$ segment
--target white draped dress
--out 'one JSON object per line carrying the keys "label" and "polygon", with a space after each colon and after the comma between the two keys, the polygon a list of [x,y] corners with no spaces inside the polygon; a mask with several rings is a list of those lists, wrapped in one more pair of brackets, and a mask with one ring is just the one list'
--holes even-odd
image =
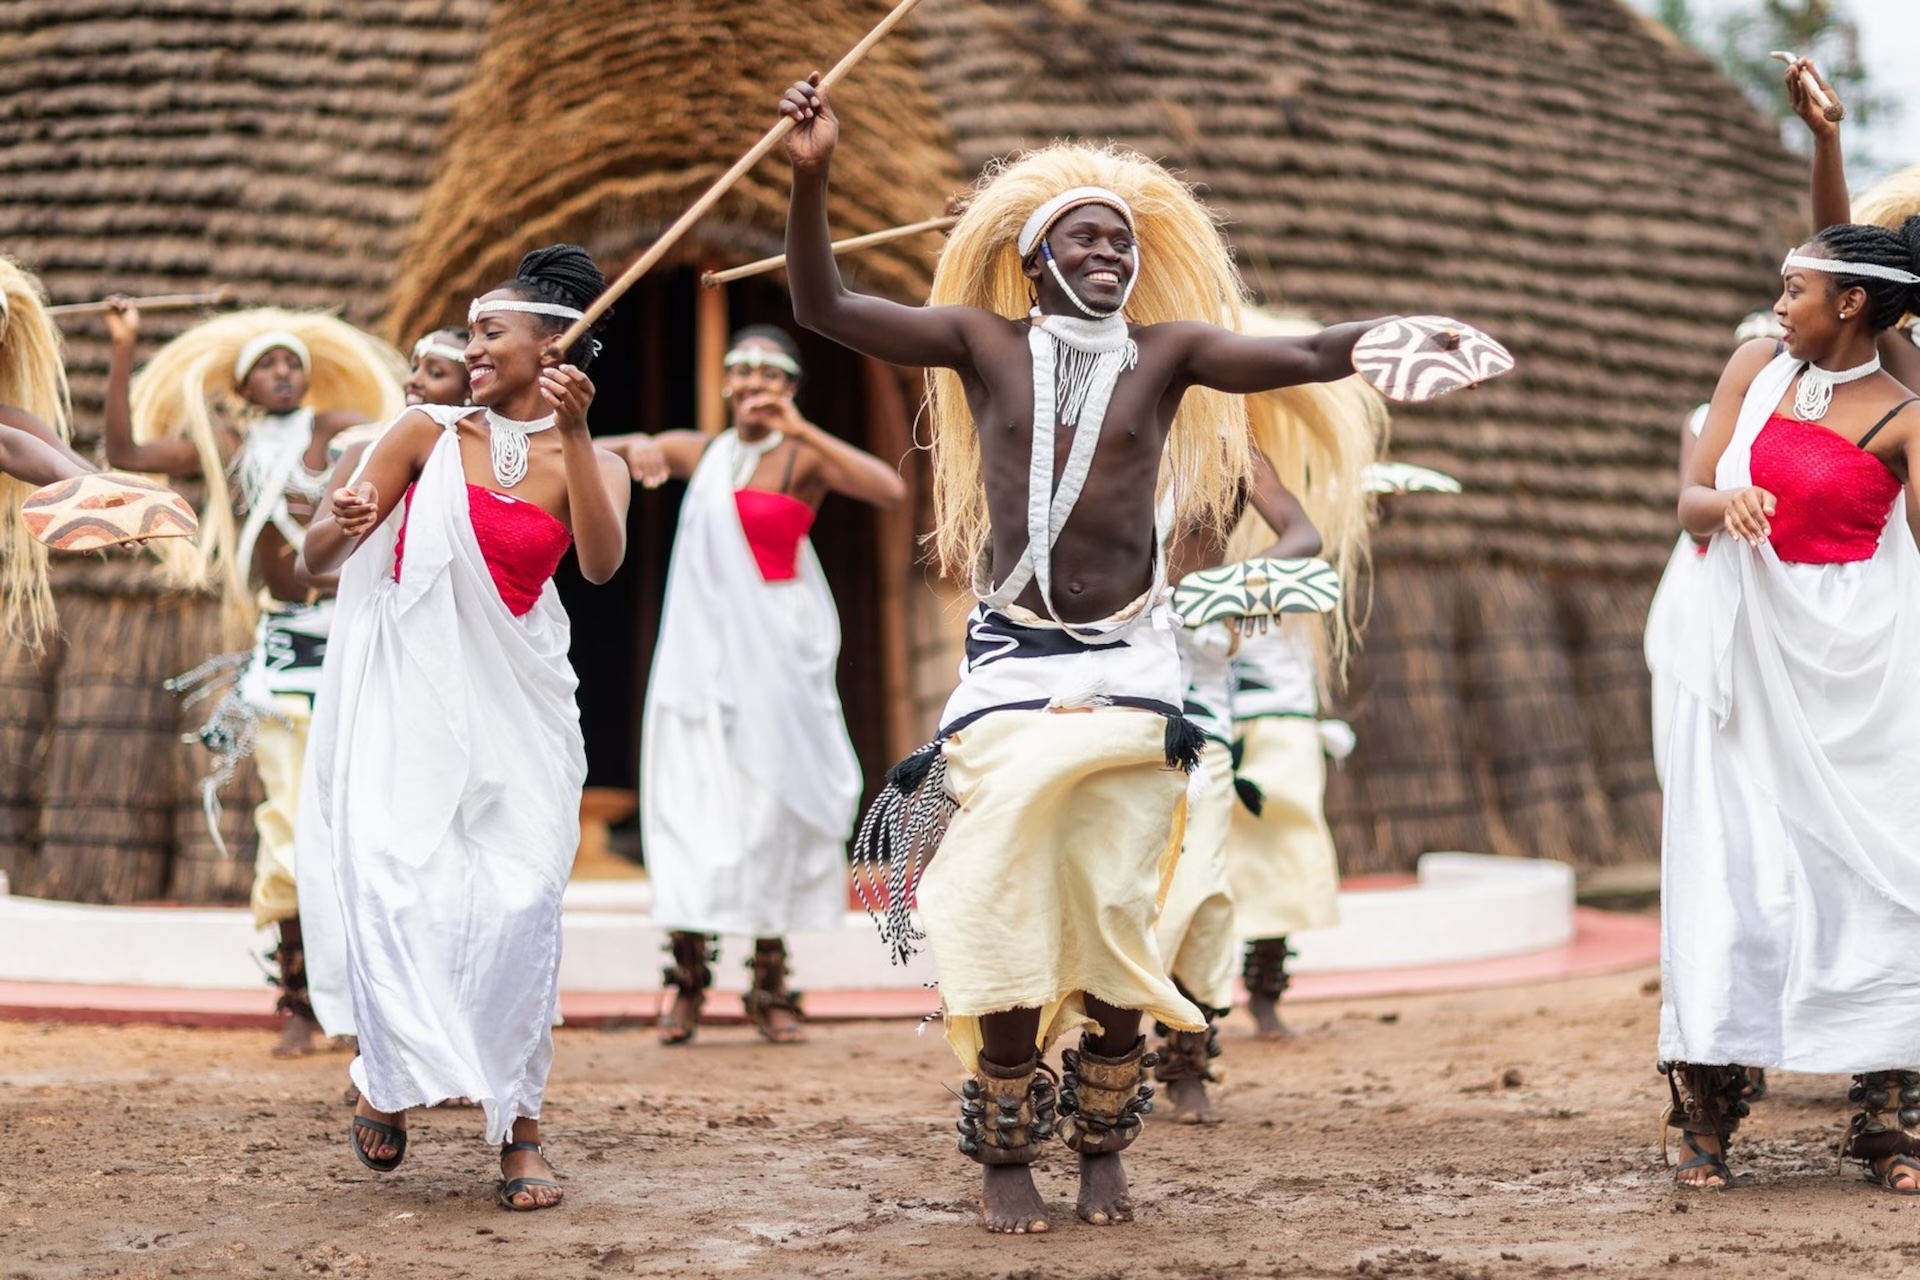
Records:
{"label": "white draped dress", "polygon": [[846,731],[835,680],[841,638],[837,610],[811,542],[800,542],[797,577],[773,583],[764,579],[742,528],[734,497],[736,469],[747,447],[729,430],[708,446],[683,499],[645,707],[641,771],[642,829],[656,924],[665,929],[767,937],[840,927],[848,908],[847,851],[861,789],[860,768]]}
{"label": "white draped dress", "polygon": [[[1656,780],[1664,784],[1666,773],[1665,755],[1671,724],[1671,714],[1678,688],[1673,672],[1676,653],[1684,646],[1696,615],[1703,550],[1688,533],[1680,534],[1650,605],[1643,636],[1643,653],[1650,674],[1652,741]],[[1697,439],[1704,427],[1707,406],[1702,405],[1689,417],[1688,428]]]}
{"label": "white draped dress", "polygon": [[569,622],[550,580],[530,612],[516,618],[502,601],[474,531],[457,436],[449,430],[432,451],[406,511],[404,569],[394,581],[399,512],[370,534],[342,571],[336,631],[312,730],[313,809],[324,824],[314,836],[330,851],[346,947],[348,988],[360,1052],[349,1071],[374,1108],[395,1112],[464,1095],[483,1107],[488,1141],[503,1141],[516,1117],[538,1118],[551,1060],[561,942],[561,897],[575,853],[585,758],[568,655]]}
{"label": "white draped dress", "polygon": [[1716,533],[1700,566],[1696,621],[1674,658],[1677,693],[1667,752],[1663,849],[1663,1006],[1658,1053],[1665,1060],[1838,1073],[1913,1067],[1920,1062],[1920,978],[1911,944],[1920,936],[1920,560],[1896,488],[1884,529],[1867,558],[1828,564],[1790,548],[1791,563],[1775,548],[1788,521],[1806,517],[1819,528],[1866,487],[1886,487],[1880,463],[1817,425],[1771,419],[1800,365],[1784,354],[1756,378],[1716,477],[1717,488],[1732,491],[1753,482],[1759,440],[1779,504],[1772,541],[1755,547]]}

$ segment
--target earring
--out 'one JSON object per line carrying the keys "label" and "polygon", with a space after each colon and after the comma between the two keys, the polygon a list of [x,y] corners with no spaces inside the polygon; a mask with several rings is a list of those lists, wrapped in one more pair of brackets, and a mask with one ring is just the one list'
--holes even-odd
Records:
{"label": "earring", "polygon": [[720,391],[720,395],[723,400],[731,399],[732,392],[730,387],[723,387]]}

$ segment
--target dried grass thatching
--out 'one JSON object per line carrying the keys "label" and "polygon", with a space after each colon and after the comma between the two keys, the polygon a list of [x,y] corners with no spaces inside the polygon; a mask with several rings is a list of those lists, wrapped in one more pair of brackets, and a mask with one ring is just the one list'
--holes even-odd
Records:
{"label": "dried grass thatching", "polygon": [[[396,341],[457,316],[471,295],[509,276],[523,251],[556,240],[582,243],[609,264],[637,251],[684,210],[776,121],[775,105],[785,87],[811,70],[829,67],[889,10],[890,2],[866,0],[792,8],[735,0],[633,4],[632,0],[525,0],[495,8],[473,79],[455,106],[439,170],[391,293],[385,332]],[[964,180],[936,106],[924,87],[915,38],[902,28],[877,45],[832,96],[845,133],[835,161],[834,223],[843,235],[868,232],[936,215]],[[678,261],[743,262],[782,251],[788,187],[784,156],[778,152],[742,180],[676,251]],[[917,300],[930,280],[931,246],[921,239],[865,253],[846,267],[862,286]]]}
{"label": "dried grass thatching", "polygon": [[[47,301],[41,281],[13,259],[0,254],[0,404],[21,409],[46,422],[64,441],[71,435],[71,406],[61,338],[46,310]],[[53,596],[47,581],[47,551],[29,535],[21,516],[21,505],[34,487],[15,477],[0,475],[0,624],[7,635],[36,650],[56,624]]]}
{"label": "dried grass thatching", "polygon": [[200,457],[202,475],[209,478],[197,541],[154,543],[171,584],[183,587],[212,586],[240,628],[251,626],[254,597],[248,583],[252,567],[236,563],[237,521],[227,485],[210,481],[225,475],[228,462],[219,443],[222,429],[244,433],[248,411],[235,386],[234,364],[242,349],[256,337],[280,330],[304,342],[312,359],[306,405],[318,411],[354,411],[373,421],[390,421],[404,411],[405,361],[395,349],[328,313],[258,308],[204,320],[160,349],[134,379],[131,395],[134,436],[144,442],[171,436],[192,440]]}

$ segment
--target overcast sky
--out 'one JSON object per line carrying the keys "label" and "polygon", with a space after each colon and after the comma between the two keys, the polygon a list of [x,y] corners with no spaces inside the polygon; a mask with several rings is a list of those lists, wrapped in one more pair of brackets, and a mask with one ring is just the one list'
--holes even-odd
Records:
{"label": "overcast sky", "polygon": [[[1920,163],[1920,57],[1920,0],[1843,0],[1861,29],[1863,52],[1875,91],[1901,105],[1897,118],[1880,120],[1873,128],[1857,131],[1855,145],[1870,153],[1876,170],[1882,172]],[[1753,6],[1753,0],[1693,0],[1696,12],[1706,15]],[[1657,7],[1654,0],[1632,0],[1650,12]]]}

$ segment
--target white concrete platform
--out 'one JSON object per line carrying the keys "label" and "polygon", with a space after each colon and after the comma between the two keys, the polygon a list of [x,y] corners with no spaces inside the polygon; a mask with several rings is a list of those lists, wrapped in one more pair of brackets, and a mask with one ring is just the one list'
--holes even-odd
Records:
{"label": "white concrete platform", "polygon": [[[1359,887],[1341,894],[1342,925],[1294,937],[1300,974],[1438,966],[1532,953],[1567,944],[1575,935],[1573,869],[1557,862],[1456,853],[1423,855],[1415,884]],[[258,992],[266,979],[270,934],[256,931],[246,908],[92,906],[12,896],[0,875],[0,981]],[[665,933],[651,924],[646,881],[574,881],[566,892],[562,992],[645,992],[659,989]],[[850,912],[839,930],[795,934],[789,940],[794,985],[811,992],[896,990],[925,987],[936,976],[926,954],[904,968],[891,964],[864,912]],[[715,974],[719,990],[745,990],[751,939],[726,938]]]}

